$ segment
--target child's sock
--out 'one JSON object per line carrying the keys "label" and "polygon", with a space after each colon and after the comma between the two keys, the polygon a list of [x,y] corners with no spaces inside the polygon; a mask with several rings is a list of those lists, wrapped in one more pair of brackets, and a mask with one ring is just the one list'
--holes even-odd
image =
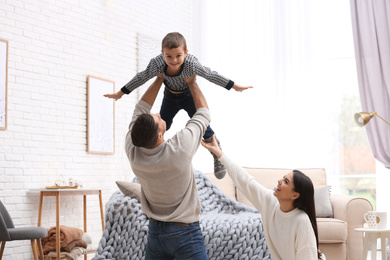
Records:
{"label": "child's sock", "polygon": [[[222,179],[226,174],[226,169],[225,167],[220,161],[214,153],[210,152],[213,156],[214,160],[214,174],[217,179]],[[204,138],[205,142],[210,143],[212,142],[212,137],[206,139],[205,140]],[[222,149],[219,141],[217,137],[216,136],[216,140],[217,142],[219,147]]]}

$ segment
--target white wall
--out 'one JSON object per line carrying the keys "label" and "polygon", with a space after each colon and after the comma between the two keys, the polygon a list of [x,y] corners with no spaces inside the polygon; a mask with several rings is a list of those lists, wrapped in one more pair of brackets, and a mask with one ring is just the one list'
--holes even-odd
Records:
{"label": "white wall", "polygon": [[[16,226],[37,226],[38,210],[38,193],[28,190],[53,184],[58,175],[62,175],[66,179],[72,177],[79,180],[88,188],[103,188],[103,202],[107,202],[110,196],[116,189],[115,180],[131,180],[133,176],[124,150],[124,137],[136,98],[135,93],[125,96],[115,103],[115,155],[102,155],[87,153],[87,76],[91,75],[115,81],[117,91],[134,76],[136,68],[136,34],[140,33],[161,40],[165,34],[171,31],[179,31],[187,38],[189,49],[197,50],[200,36],[193,21],[198,19],[198,6],[190,0],[149,1],[121,0],[60,0],[5,0],[0,2],[0,38],[9,40],[8,87],[8,130],[0,130],[0,199],[8,209]],[[82,228],[82,199],[78,197],[64,197],[61,203],[62,224]],[[96,246],[101,236],[97,196],[92,196],[88,198],[89,231]],[[3,259],[32,259],[31,247],[28,241],[7,243]],[[55,209],[54,198],[45,198],[43,211],[44,215],[42,225],[47,228],[55,225]]]}

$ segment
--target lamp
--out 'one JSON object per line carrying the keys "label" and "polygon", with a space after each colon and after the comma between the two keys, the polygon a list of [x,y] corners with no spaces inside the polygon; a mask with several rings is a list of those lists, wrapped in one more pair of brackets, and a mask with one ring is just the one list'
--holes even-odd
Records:
{"label": "lamp", "polygon": [[370,113],[365,112],[361,112],[359,113],[355,113],[354,117],[355,119],[356,124],[361,127],[362,127],[368,123],[369,121],[374,115],[378,117],[388,124],[389,126],[390,124],[386,120],[379,116],[376,112]]}

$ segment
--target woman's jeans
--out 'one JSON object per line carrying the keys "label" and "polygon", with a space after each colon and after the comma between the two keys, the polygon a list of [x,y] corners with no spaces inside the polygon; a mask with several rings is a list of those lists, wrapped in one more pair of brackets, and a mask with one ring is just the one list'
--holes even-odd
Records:
{"label": "woman's jeans", "polygon": [[199,222],[190,223],[190,224],[170,222],[163,222],[152,219],[149,219],[149,228],[146,249],[145,260],[168,260],[172,259],[181,260],[208,260],[208,257],[202,233],[200,229]]}
{"label": "woman's jeans", "polygon": [[[171,93],[166,87],[164,91],[164,96],[160,111],[161,118],[166,122],[167,131],[170,127],[176,114],[182,109],[186,111],[190,118],[196,113],[196,109],[192,95],[189,88],[185,89],[182,93],[178,94]],[[211,137],[214,133],[209,124],[203,138],[206,139]]]}

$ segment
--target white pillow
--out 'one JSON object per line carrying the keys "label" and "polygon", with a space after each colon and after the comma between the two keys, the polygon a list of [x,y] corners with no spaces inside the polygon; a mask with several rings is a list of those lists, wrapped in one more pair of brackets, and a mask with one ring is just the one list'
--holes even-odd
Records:
{"label": "white pillow", "polygon": [[116,183],[119,188],[123,194],[130,197],[135,198],[139,201],[141,201],[141,187],[139,183],[135,183],[124,181],[116,181]]}
{"label": "white pillow", "polygon": [[332,218],[333,216],[333,211],[330,198],[330,192],[331,186],[322,186],[324,187],[316,188],[314,191],[315,205],[316,213],[316,217],[317,217],[328,218],[326,217]]}

